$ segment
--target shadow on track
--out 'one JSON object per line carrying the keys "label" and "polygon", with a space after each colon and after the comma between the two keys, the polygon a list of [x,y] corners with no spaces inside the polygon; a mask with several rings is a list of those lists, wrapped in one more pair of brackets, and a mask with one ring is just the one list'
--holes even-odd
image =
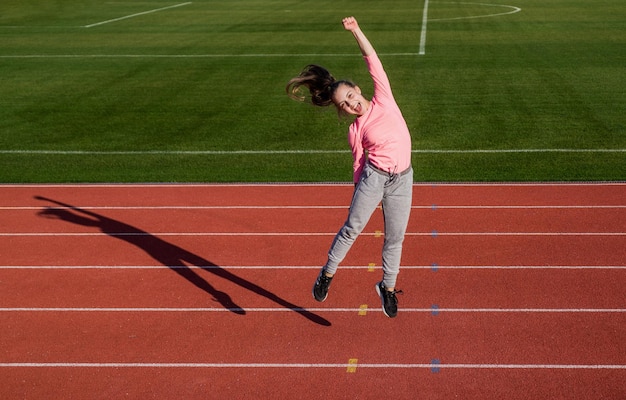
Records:
{"label": "shadow on track", "polygon": [[225,308],[234,313],[243,315],[247,312],[235,303],[227,293],[218,290],[185,264],[195,266],[232,282],[272,301],[285,308],[290,309],[315,323],[326,326],[332,325],[329,321],[315,314],[295,305],[254,283],[240,277],[197,255],[166,241],[138,228],[114,219],[55,200],[35,195],[35,199],[53,203],[61,207],[47,207],[38,213],[41,217],[50,218],[55,218],[78,225],[98,228],[103,233],[126,242],[140,248],[160,263],[168,267],[197,287],[208,293]]}

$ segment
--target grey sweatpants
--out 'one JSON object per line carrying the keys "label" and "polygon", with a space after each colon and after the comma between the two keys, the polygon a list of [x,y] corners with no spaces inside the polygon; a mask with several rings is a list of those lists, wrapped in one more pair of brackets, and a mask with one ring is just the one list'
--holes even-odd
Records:
{"label": "grey sweatpants", "polygon": [[384,221],[384,241],[382,253],[383,282],[386,287],[394,289],[399,272],[403,242],[410,214],[412,201],[413,170],[411,168],[399,174],[389,174],[376,169],[368,163],[365,167],[354,193],[347,220],[335,237],[328,253],[328,260],[324,268],[329,274],[335,274],[339,265],[345,257],[356,239],[366,225],[378,205],[382,202]]}

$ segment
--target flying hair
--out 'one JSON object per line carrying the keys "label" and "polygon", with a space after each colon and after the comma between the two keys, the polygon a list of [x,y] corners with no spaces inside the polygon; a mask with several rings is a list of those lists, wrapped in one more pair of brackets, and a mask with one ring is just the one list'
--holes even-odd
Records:
{"label": "flying hair", "polygon": [[310,98],[312,104],[317,106],[324,107],[333,104],[332,97],[337,88],[342,84],[354,87],[354,83],[344,80],[336,80],[328,70],[318,65],[311,64],[306,66],[298,76],[291,79],[286,86],[286,91],[289,97],[298,101],[305,101],[307,97],[300,88],[304,87],[308,89]]}

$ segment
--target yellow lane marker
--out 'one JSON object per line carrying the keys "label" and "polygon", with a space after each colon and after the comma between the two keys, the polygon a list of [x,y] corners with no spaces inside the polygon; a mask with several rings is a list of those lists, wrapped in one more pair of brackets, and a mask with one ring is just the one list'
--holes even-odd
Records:
{"label": "yellow lane marker", "polygon": [[348,363],[347,372],[350,373],[355,373],[356,371],[358,359],[349,359]]}
{"label": "yellow lane marker", "polygon": [[376,264],[374,263],[369,263],[368,266],[368,272],[373,272],[375,269]]}
{"label": "yellow lane marker", "polygon": [[374,237],[378,238],[382,236],[382,231],[378,230],[377,229],[374,233]]}
{"label": "yellow lane marker", "polygon": [[361,316],[365,316],[367,312],[368,307],[367,304],[360,305],[358,315]]}

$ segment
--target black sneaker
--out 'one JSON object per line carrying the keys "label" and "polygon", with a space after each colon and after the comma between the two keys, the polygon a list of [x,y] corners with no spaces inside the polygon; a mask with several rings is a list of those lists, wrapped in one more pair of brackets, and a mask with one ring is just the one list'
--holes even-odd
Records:
{"label": "black sneaker", "polygon": [[328,291],[333,277],[326,277],[324,268],[320,272],[312,290],[313,296],[317,301],[321,302],[325,301],[328,295]]}
{"label": "black sneaker", "polygon": [[387,291],[382,281],[380,281],[375,287],[378,294],[381,300],[382,304],[382,309],[384,313],[387,317],[392,318],[396,317],[397,313],[397,302],[396,294],[402,293],[402,290]]}

